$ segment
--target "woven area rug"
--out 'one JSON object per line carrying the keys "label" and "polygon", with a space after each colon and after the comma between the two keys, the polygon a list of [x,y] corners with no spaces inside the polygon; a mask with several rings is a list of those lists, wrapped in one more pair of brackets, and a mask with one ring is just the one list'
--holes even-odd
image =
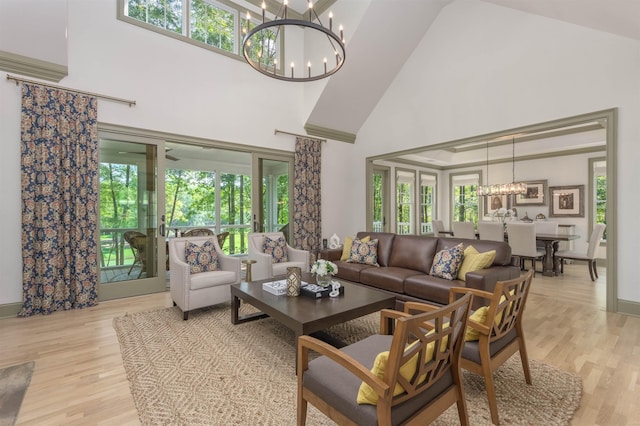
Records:
{"label": "woven area rug", "polygon": [[15,424],[25,394],[30,383],[35,364],[33,361],[23,364],[15,365],[0,369],[0,426],[11,426]]}
{"label": "woven area rug", "polygon": [[[181,311],[176,307],[126,315],[114,319],[114,327],[119,338],[123,360],[142,425],[295,425],[297,387],[294,362],[295,356],[294,334],[271,318],[235,325],[231,325],[229,304],[190,313],[189,321],[183,321]],[[519,358],[515,356],[495,373],[495,378],[501,423],[509,425],[568,425],[580,402],[582,391],[581,377],[532,360],[530,364],[533,386],[526,385]],[[465,372],[464,377],[470,419],[472,425],[491,425],[482,377]],[[377,332],[379,315],[373,314],[329,329],[331,334],[346,342],[352,342]],[[307,425],[330,425],[334,423],[310,405]],[[439,426],[460,424],[455,406],[441,416],[434,424]]]}

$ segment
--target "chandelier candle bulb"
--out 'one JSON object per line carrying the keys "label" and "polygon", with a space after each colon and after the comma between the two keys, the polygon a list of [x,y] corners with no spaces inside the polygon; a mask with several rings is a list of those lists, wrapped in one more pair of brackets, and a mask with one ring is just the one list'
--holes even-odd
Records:
{"label": "chandelier candle bulb", "polygon": [[327,60],[325,56],[324,61],[324,72],[326,75],[327,69]]}
{"label": "chandelier candle bulb", "polygon": [[308,75],[310,79],[311,76],[311,64],[309,60],[308,65]]}
{"label": "chandelier candle bulb", "polygon": [[309,9],[309,22],[312,22],[313,20],[313,10],[312,12],[313,6],[312,1],[309,1],[308,5]]}
{"label": "chandelier candle bulb", "polygon": [[333,14],[330,10],[329,17],[329,30],[332,31],[332,26]]}
{"label": "chandelier candle bulb", "polygon": [[295,77],[294,76],[294,64],[292,61],[291,66],[291,78]]}
{"label": "chandelier candle bulb", "polygon": [[284,9],[284,16],[283,14],[285,21],[287,18],[287,13],[288,5],[288,1],[286,0],[283,1]]}
{"label": "chandelier candle bulb", "polygon": [[250,30],[250,21],[251,17],[249,12],[247,11],[246,15],[247,25],[247,34]]}
{"label": "chandelier candle bulb", "polygon": [[265,15],[266,5],[264,1],[263,1],[261,6],[262,10],[262,22],[264,25],[265,19]]}
{"label": "chandelier candle bulb", "polygon": [[341,24],[339,28],[340,33],[340,37],[343,41],[344,43],[343,27]]}

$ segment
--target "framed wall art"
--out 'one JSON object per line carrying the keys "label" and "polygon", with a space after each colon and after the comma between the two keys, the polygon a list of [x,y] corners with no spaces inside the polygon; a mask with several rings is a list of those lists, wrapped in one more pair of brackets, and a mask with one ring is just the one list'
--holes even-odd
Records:
{"label": "framed wall art", "polygon": [[549,217],[584,217],[584,185],[576,185],[574,186],[557,186],[549,187],[550,203],[551,203]]}
{"label": "framed wall art", "polygon": [[524,182],[527,186],[527,190],[525,194],[514,195],[514,205],[518,206],[537,205],[542,206],[547,204],[547,180],[537,180],[535,181],[528,181]]}
{"label": "framed wall art", "polygon": [[494,212],[502,208],[507,209],[511,209],[510,200],[510,196],[506,195],[489,195],[483,196],[484,210],[484,216],[492,216]]}

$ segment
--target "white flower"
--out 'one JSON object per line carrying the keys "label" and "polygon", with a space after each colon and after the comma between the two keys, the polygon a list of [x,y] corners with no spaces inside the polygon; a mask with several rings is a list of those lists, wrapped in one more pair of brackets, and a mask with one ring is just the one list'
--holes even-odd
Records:
{"label": "white flower", "polygon": [[315,276],[320,276],[333,275],[338,272],[338,268],[336,264],[327,260],[319,259],[312,265],[311,269],[311,273],[317,275]]}

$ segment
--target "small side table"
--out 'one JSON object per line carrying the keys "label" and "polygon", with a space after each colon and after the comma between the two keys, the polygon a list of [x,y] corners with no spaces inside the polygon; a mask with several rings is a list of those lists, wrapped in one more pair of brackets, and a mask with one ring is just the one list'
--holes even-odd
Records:
{"label": "small side table", "polygon": [[250,282],[252,281],[251,270],[251,266],[256,263],[256,260],[252,259],[246,259],[241,261],[243,262],[241,263],[245,264],[246,268],[246,279],[245,277],[246,282]]}

